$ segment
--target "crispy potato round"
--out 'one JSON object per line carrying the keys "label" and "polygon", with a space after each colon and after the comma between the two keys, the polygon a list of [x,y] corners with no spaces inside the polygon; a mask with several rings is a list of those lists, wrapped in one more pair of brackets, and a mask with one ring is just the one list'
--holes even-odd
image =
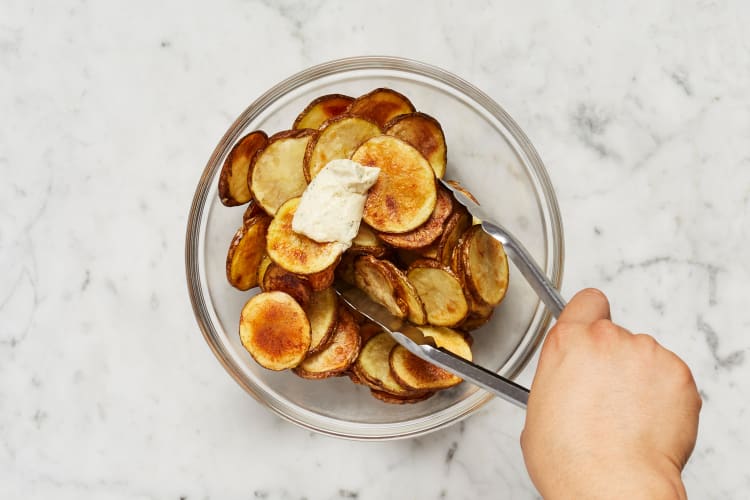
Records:
{"label": "crispy potato round", "polygon": [[455,326],[461,323],[467,315],[469,311],[468,303],[462,289],[462,284],[452,271],[436,261],[428,260],[421,260],[413,263],[406,275],[416,289],[424,305],[428,324],[440,326]]}
{"label": "crispy potato round", "polygon": [[412,323],[416,325],[421,325],[427,323],[427,317],[424,305],[415,286],[409,280],[404,272],[399,269],[389,261],[383,261],[386,266],[390,268],[393,275],[396,279],[400,288],[397,294],[402,297],[407,307],[407,319]]}
{"label": "crispy potato round", "polygon": [[228,281],[233,287],[244,291],[258,285],[257,272],[265,251],[266,241],[266,232],[270,222],[270,218],[264,214],[252,219],[244,224],[235,234],[230,244],[226,262],[226,273]]}
{"label": "crispy potato round", "polygon": [[454,249],[463,235],[471,226],[472,220],[471,216],[465,208],[455,202],[453,214],[448,219],[445,224],[444,230],[437,244],[437,252],[436,259],[445,265],[451,265],[452,256]]}
{"label": "crispy potato round", "polygon": [[392,314],[400,318],[406,318],[409,308],[404,296],[402,287],[398,279],[393,272],[394,267],[390,262],[378,260],[369,254],[356,259],[354,263],[354,284],[366,293],[376,302],[384,307]]}
{"label": "crispy potato round", "polygon": [[328,94],[315,99],[298,115],[293,124],[293,129],[317,129],[327,120],[345,112],[355,98],[340,94]]}
{"label": "crispy potato round", "polygon": [[304,129],[279,132],[268,139],[268,145],[257,153],[250,168],[249,178],[250,189],[253,196],[264,210],[270,215],[274,215],[280,206],[286,201],[291,198],[300,196],[308,185],[303,170],[303,161],[307,146],[317,133],[315,130]]}
{"label": "crispy potato round", "polygon": [[335,270],[339,260],[338,258],[332,265],[322,271],[316,273],[305,275],[313,291],[319,291],[328,288],[332,285],[335,278]]}
{"label": "crispy potato round", "polygon": [[386,134],[395,136],[409,143],[419,150],[429,162],[435,172],[436,177],[443,178],[446,169],[447,159],[447,148],[444,134],[441,126],[437,120],[426,114],[418,112],[397,116],[387,123],[384,128]]}
{"label": "crispy potato round", "polygon": [[331,287],[327,289],[313,292],[310,302],[304,308],[311,326],[311,344],[309,349],[309,353],[313,353],[318,351],[325,346],[333,333],[338,319],[338,309],[339,307],[338,298],[335,292]]}
{"label": "crispy potato round", "polygon": [[344,114],[331,119],[324,123],[315,139],[309,143],[305,152],[304,163],[304,175],[309,183],[332,159],[348,159],[359,145],[368,139],[381,134],[381,129],[373,122],[361,117]]}
{"label": "crispy potato round", "polygon": [[368,254],[376,257],[380,257],[384,256],[388,249],[378,237],[374,230],[365,224],[361,223],[357,234],[352,241],[352,245],[347,251],[353,254],[363,255]]}
{"label": "crispy potato round", "polygon": [[348,310],[344,307],[338,307],[338,318],[334,332],[328,343],[318,352],[309,355],[293,370],[296,374],[304,378],[319,379],[340,375],[348,369],[354,362],[359,354],[361,343],[359,332],[359,327]]}
{"label": "crispy potato round", "polygon": [[243,213],[243,224],[246,224],[254,218],[260,215],[266,215],[265,211],[262,209],[254,199],[251,199],[248,205]]}
{"label": "crispy potato round", "polygon": [[390,351],[398,344],[389,333],[382,331],[368,340],[364,345],[354,365],[354,371],[365,383],[376,390],[385,391],[393,395],[404,396],[416,395],[414,390],[405,387],[394,378],[391,372],[389,362]]}
{"label": "crispy potato round", "polygon": [[[389,359],[392,374],[396,380],[403,385],[414,390],[431,391],[451,387],[461,382],[460,378],[413,355],[402,346],[398,345],[392,349]],[[465,336],[458,332],[448,329],[432,329],[421,327],[423,333],[432,337],[436,345],[468,360],[472,360],[471,348]]]}
{"label": "crispy potato round", "polygon": [[463,194],[472,201],[478,205],[480,204],[476,197],[466,188],[457,180],[446,180],[445,182],[455,189]]}
{"label": "crispy potato round", "polygon": [[363,165],[380,168],[380,173],[376,182],[370,190],[366,199],[363,216],[363,220],[375,230],[385,233],[405,233],[417,228],[429,218],[435,208],[437,195],[434,173],[426,159],[412,146],[398,138],[384,135],[367,140],[352,154],[352,159]]}
{"label": "crispy potato round", "polygon": [[344,248],[337,242],[319,243],[303,235],[295,233],[292,229],[292,221],[301,198],[294,198],[285,202],[278,210],[268,228],[266,243],[266,250],[271,259],[283,268],[294,273],[307,275],[323,271],[334,264],[339,259]]}
{"label": "crispy potato round", "polygon": [[260,263],[257,270],[257,281],[258,285],[263,284],[263,278],[267,269],[274,262],[270,258],[265,252],[265,246],[264,248],[264,252],[261,258]]}
{"label": "crispy potato round", "polygon": [[381,128],[388,122],[399,115],[415,112],[415,108],[408,98],[401,94],[391,89],[383,88],[379,88],[359,97],[352,102],[348,109],[348,113],[367,118],[378,124]]}
{"label": "crispy potato round", "polygon": [[297,366],[307,355],[311,338],[309,321],[300,305],[290,296],[282,292],[274,291],[261,293],[252,297],[244,306],[241,313],[239,331],[242,344],[249,353],[261,366],[273,370],[281,370]]}
{"label": "crispy potato round", "polygon": [[436,392],[420,392],[415,396],[407,396],[405,397],[397,396],[381,390],[371,389],[371,395],[381,401],[391,404],[412,404],[424,401],[434,395]]}
{"label": "crispy potato round", "polygon": [[271,263],[266,269],[261,284],[261,288],[264,292],[271,291],[281,291],[293,297],[303,308],[310,302],[312,294],[312,290],[306,278],[287,271],[277,264]]}
{"label": "crispy potato round", "polygon": [[226,206],[237,206],[249,202],[252,197],[248,184],[248,172],[252,161],[256,153],[266,146],[268,138],[265,132],[259,130],[247,134],[236,143],[225,159],[219,178],[218,191],[221,202]]}
{"label": "crispy potato round", "polygon": [[379,237],[385,242],[394,247],[408,249],[419,249],[427,247],[440,237],[443,232],[446,221],[453,211],[453,200],[451,195],[443,188],[438,188],[436,204],[435,208],[427,221],[417,228],[409,232],[399,234],[379,233]]}
{"label": "crispy potato round", "polygon": [[466,277],[466,282],[472,294],[485,303],[493,306],[499,304],[504,297],[507,290],[509,274],[507,258],[502,244],[483,231],[481,226],[474,226],[467,232],[462,249],[462,267]]}

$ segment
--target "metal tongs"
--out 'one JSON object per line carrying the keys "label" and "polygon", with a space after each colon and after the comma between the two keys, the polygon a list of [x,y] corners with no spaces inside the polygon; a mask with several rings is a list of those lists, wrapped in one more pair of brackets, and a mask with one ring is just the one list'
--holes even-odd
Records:
{"label": "metal tongs", "polygon": [[[464,359],[434,344],[431,337],[423,335],[420,330],[407,322],[394,316],[383,307],[371,300],[367,294],[353,286],[337,281],[335,285],[337,292],[348,304],[391,334],[395,340],[413,354],[522,408],[526,408],[529,394],[528,389],[496,373]],[[440,183],[453,194],[457,202],[464,206],[472,216],[480,220],[482,229],[489,235],[503,244],[506,253],[550,312],[557,318],[565,306],[565,301],[521,243],[507,229],[492,220],[489,214],[460,190],[439,178]]]}

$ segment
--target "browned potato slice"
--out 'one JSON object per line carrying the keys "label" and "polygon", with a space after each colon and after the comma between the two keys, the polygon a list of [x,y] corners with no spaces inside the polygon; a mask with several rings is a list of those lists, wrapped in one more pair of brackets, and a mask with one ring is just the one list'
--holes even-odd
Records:
{"label": "browned potato slice", "polygon": [[474,226],[466,233],[461,254],[461,265],[465,274],[465,280],[473,296],[490,305],[498,305],[504,297],[507,290],[509,274],[507,258],[502,244],[483,231],[480,226]]}
{"label": "browned potato slice", "polygon": [[378,179],[369,192],[365,204],[363,220],[375,230],[387,233],[405,233],[417,228],[429,218],[435,208],[437,195],[434,173],[426,159],[412,146],[397,138],[383,135],[367,140],[352,154],[352,159],[363,165],[380,168]]}
{"label": "browned potato slice", "polygon": [[261,288],[264,292],[271,291],[281,291],[291,296],[304,308],[311,301],[312,290],[309,284],[305,278],[297,275],[286,270],[277,264],[271,263],[266,269],[261,284]]}
{"label": "browned potato slice", "polygon": [[317,129],[327,120],[345,112],[354,99],[348,96],[339,94],[328,94],[315,99],[296,117],[292,129]]}
{"label": "browned potato slice", "polygon": [[447,183],[478,205],[480,204],[476,197],[467,189],[456,180],[446,180],[445,182]]}
{"label": "browned potato slice", "polygon": [[307,280],[314,291],[324,290],[332,285],[335,278],[335,271],[338,260],[332,265],[322,271],[312,274],[306,275]]}
{"label": "browned potato slice", "polygon": [[439,188],[437,191],[437,198],[435,208],[427,221],[417,228],[409,232],[400,234],[380,233],[379,235],[382,240],[390,245],[398,248],[413,249],[420,249],[426,247],[435,241],[443,233],[444,227],[446,221],[453,211],[453,201],[452,197],[445,189]]}
{"label": "browned potato slice", "polygon": [[494,312],[494,308],[490,307],[483,315],[481,312],[470,312],[466,319],[461,323],[460,328],[466,331],[474,330],[479,328],[485,324],[491,319]]}
{"label": "browned potato slice", "polygon": [[333,265],[340,257],[343,250],[340,244],[334,242],[328,243],[319,243],[303,235],[295,233],[292,229],[292,221],[296,210],[299,204],[300,198],[294,198],[287,201],[279,208],[268,229],[267,235],[266,250],[273,261],[288,271],[299,274],[313,274],[324,270]]}
{"label": "browned potato slice", "polygon": [[462,284],[452,271],[436,261],[426,260],[415,261],[408,271],[407,276],[417,290],[425,308],[427,319],[427,323],[440,326],[454,326],[460,324],[469,312],[468,303],[462,289]]}
{"label": "browned potato slice", "polygon": [[370,138],[380,135],[381,131],[378,125],[364,118],[348,115],[340,115],[324,123],[316,138],[310,142],[306,150],[304,160],[304,175],[309,183],[332,159],[348,159],[359,145]]}
{"label": "browned potato slice", "polygon": [[434,392],[420,392],[419,395],[402,397],[393,395],[386,392],[374,389],[371,389],[372,396],[384,402],[392,404],[411,404],[421,402],[429,398],[435,394]]}
{"label": "browned potato slice", "polygon": [[309,320],[311,329],[311,341],[309,353],[316,352],[326,345],[335,328],[338,316],[338,300],[335,292],[331,287],[323,290],[313,292],[310,300],[304,308],[306,314]]}
{"label": "browned potato slice", "polygon": [[412,395],[416,395],[414,390],[405,387],[394,378],[391,372],[389,362],[390,352],[397,343],[390,334],[382,331],[371,338],[364,344],[353,368],[355,372],[364,383],[374,389],[404,397]]}
{"label": "browned potato slice", "polygon": [[252,297],[244,306],[241,313],[239,331],[242,345],[260,365],[271,370],[281,370],[297,366],[307,355],[311,339],[309,322],[301,306],[290,296],[282,292],[275,291],[261,293]]}
{"label": "browned potato slice", "polygon": [[286,201],[303,193],[307,185],[303,170],[303,163],[306,147],[318,132],[313,130],[305,129],[279,132],[270,138],[265,148],[258,152],[251,166],[250,175],[250,187],[253,196],[264,210],[270,215],[274,215],[280,206]]}
{"label": "browned potato slice", "polygon": [[294,370],[296,374],[304,378],[319,379],[339,375],[346,371],[352,364],[359,354],[361,342],[358,326],[349,312],[345,307],[338,307],[338,320],[332,337],[326,345],[321,350],[306,357]]}
{"label": "browned potato slice", "polygon": [[350,114],[367,118],[375,122],[381,127],[394,118],[399,115],[415,112],[413,104],[403,95],[390,89],[384,88],[379,88],[359,97],[352,102],[348,109]]}
{"label": "browned potato slice", "polygon": [[258,130],[245,136],[236,143],[225,159],[220,175],[218,189],[220,200],[226,206],[235,206],[244,204],[251,200],[251,195],[248,183],[248,171],[255,154],[266,145],[268,138],[265,132]]}
{"label": "browned potato slice", "polygon": [[408,305],[403,295],[403,290],[398,279],[393,272],[394,266],[388,262],[379,260],[368,255],[357,258],[354,264],[354,275],[355,285],[366,293],[376,302],[382,305],[392,314],[400,318],[405,318],[409,310]]}
{"label": "browned potato slice", "polygon": [[258,285],[257,272],[265,250],[266,242],[266,232],[270,222],[270,218],[264,214],[249,221],[236,232],[231,242],[226,261],[226,273],[228,281],[233,287],[244,291]]}
{"label": "browned potato slice", "polygon": [[412,284],[404,273],[389,261],[384,261],[387,267],[390,267],[392,273],[397,279],[400,289],[399,293],[403,298],[407,306],[407,319],[412,323],[416,325],[421,325],[427,323],[427,317],[425,309],[416,287]]}
{"label": "browned potato slice", "polygon": [[254,199],[251,199],[246,209],[243,214],[243,224],[247,224],[251,220],[256,217],[260,215],[266,215],[265,211],[262,209]]}
{"label": "browned potato slice", "polygon": [[[460,378],[417,357],[398,344],[391,351],[389,361],[392,374],[396,380],[403,385],[414,390],[425,390],[429,391],[447,388],[456,385],[462,381]],[[461,333],[448,329],[428,329],[421,327],[424,334],[432,336],[437,346],[442,347],[449,351],[470,361],[473,359],[468,341]]]}
{"label": "browned potato slice", "polygon": [[452,254],[461,237],[471,227],[472,219],[470,215],[464,207],[457,204],[454,205],[454,211],[445,224],[444,230],[437,244],[437,255],[436,259],[445,265],[451,265]]}
{"label": "browned potato slice", "polygon": [[257,282],[259,285],[263,283],[263,278],[267,269],[273,262],[266,253],[264,248],[264,252],[261,259],[260,263],[258,267],[257,276]]}
{"label": "browned potato slice", "polygon": [[384,128],[386,134],[395,136],[409,143],[419,150],[429,162],[435,172],[436,177],[442,178],[445,172],[447,161],[447,150],[445,138],[442,128],[438,121],[426,114],[418,112],[398,116],[387,123]]}
{"label": "browned potato slice", "polygon": [[382,328],[378,325],[366,319],[360,326],[360,335],[362,339],[363,345],[371,338],[380,333],[383,332]]}
{"label": "browned potato slice", "polygon": [[345,282],[351,285],[355,285],[355,261],[360,256],[346,251],[342,256],[340,261],[335,270],[335,276],[341,279]]}
{"label": "browned potato slice", "polygon": [[352,241],[352,245],[347,252],[360,255],[368,254],[377,257],[382,257],[387,252],[387,248],[380,239],[372,228],[363,223],[361,223],[357,234]]}

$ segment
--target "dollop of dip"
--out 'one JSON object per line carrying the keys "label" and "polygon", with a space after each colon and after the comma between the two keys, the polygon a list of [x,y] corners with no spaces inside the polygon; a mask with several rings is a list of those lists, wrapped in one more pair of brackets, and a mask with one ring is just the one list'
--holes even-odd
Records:
{"label": "dollop of dip", "polygon": [[359,229],[368,191],[377,181],[380,169],[375,167],[368,167],[347,159],[337,159],[331,161],[321,170],[307,187],[302,196],[292,222],[292,231],[308,237],[317,242],[339,242],[345,250],[349,248]]}

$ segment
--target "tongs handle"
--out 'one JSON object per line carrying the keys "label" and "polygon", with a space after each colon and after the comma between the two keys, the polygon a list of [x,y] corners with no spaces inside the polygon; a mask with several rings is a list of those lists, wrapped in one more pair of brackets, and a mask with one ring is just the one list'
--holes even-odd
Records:
{"label": "tongs handle", "polygon": [[550,281],[518,239],[513,236],[508,230],[490,221],[483,220],[481,226],[486,233],[498,241],[502,243],[507,254],[545,305],[556,318],[560,315],[566,304],[559,292]]}

